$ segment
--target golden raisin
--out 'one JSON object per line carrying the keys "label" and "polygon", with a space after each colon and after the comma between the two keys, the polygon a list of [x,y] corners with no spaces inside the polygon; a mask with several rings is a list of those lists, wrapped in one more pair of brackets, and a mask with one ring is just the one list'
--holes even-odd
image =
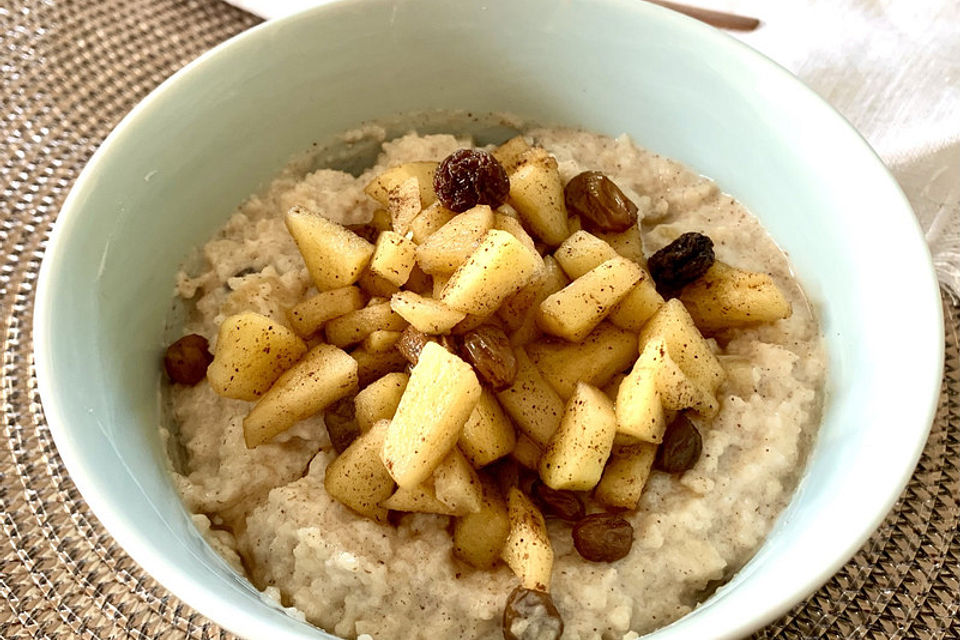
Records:
{"label": "golden raisin", "polygon": [[463,338],[463,350],[465,358],[474,368],[482,381],[495,390],[501,390],[512,385],[517,373],[517,361],[508,337],[502,329],[488,325],[484,325],[465,334]]}
{"label": "golden raisin", "polygon": [[598,171],[588,171],[579,174],[569,181],[564,190],[565,205],[570,214],[579,216],[583,225],[588,231],[609,232],[622,232],[637,224],[637,207],[619,188],[610,178]]}
{"label": "golden raisin", "polygon": [[213,356],[209,351],[209,345],[207,339],[197,334],[189,334],[179,339],[167,348],[164,358],[164,366],[167,374],[173,382],[192,386],[205,379],[207,368],[213,360]]}
{"label": "golden raisin", "polygon": [[544,592],[518,587],[509,595],[504,609],[503,622],[503,633],[505,640],[559,640],[563,633],[564,624],[559,612],[550,595]]}
{"label": "golden raisin", "polygon": [[574,545],[581,556],[590,561],[597,562],[612,562],[627,556],[632,546],[634,533],[632,525],[623,518],[614,514],[604,513],[598,513],[583,518],[573,528],[573,535]]}

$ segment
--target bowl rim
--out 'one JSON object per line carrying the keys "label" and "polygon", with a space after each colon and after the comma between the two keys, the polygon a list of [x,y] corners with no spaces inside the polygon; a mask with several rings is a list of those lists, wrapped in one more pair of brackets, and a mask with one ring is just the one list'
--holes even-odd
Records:
{"label": "bowl rim", "polygon": [[[256,612],[239,608],[220,594],[199,586],[142,541],[137,529],[125,524],[117,508],[94,491],[85,466],[69,435],[67,414],[57,400],[55,367],[45,337],[51,334],[55,318],[51,311],[53,276],[63,259],[71,228],[79,223],[86,194],[95,189],[99,165],[119,139],[127,135],[140,119],[149,117],[163,97],[175,90],[182,79],[199,72],[212,61],[228,55],[238,45],[269,36],[270,32],[292,22],[314,17],[336,8],[390,0],[315,0],[312,6],[279,18],[268,20],[238,34],[208,50],[163,81],[121,119],[87,162],[63,203],[46,246],[38,276],[33,321],[33,345],[36,375],[45,418],[63,463],[93,513],[131,558],[170,592],[224,628],[242,637],[260,637],[272,634],[307,640],[329,634],[322,629],[305,626],[303,630],[280,630]],[[926,264],[934,294],[931,300],[939,347],[935,371],[927,372],[931,394],[923,413],[927,425],[912,449],[902,459],[903,465],[891,475],[890,491],[879,506],[873,519],[848,529],[848,543],[834,548],[833,560],[791,591],[791,596],[766,607],[762,613],[731,626],[722,637],[734,638],[746,635],[775,620],[819,588],[847,562],[883,521],[912,475],[924,447],[936,412],[944,363],[943,320],[939,286],[921,228],[902,189],[870,145],[854,127],[827,102],[784,67],[732,36],[668,9],[646,2],[635,3],[622,0],[601,0],[606,3],[662,23],[679,32],[733,53],[742,67],[761,75],[774,75],[794,89],[796,95],[828,111],[856,137],[865,152],[863,161],[877,164],[901,198],[895,205],[911,215],[914,234],[909,240],[918,243],[926,253]],[[682,618],[653,632],[657,637],[687,617]]]}

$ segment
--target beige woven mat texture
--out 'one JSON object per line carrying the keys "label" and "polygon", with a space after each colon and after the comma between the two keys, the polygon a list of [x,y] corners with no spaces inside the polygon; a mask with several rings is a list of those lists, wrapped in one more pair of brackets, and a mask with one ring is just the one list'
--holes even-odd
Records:
{"label": "beige woven mat texture", "polygon": [[[0,428],[0,639],[83,637],[88,639],[223,638],[232,637],[170,595],[128,558],[91,514],[65,471],[45,424],[33,374],[31,328],[34,287],[44,245],[64,197],[95,148],[124,115],[157,84],[210,47],[256,24],[259,20],[216,0],[93,1],[85,0],[0,1],[0,275],[0,306],[3,322],[2,396],[3,422]],[[960,622],[956,621],[960,599],[960,406],[960,355],[956,339],[960,306],[944,304],[948,321],[945,384],[936,423],[916,474],[884,524],[858,554],[813,597],[755,636],[760,639],[867,638],[960,640]]]}

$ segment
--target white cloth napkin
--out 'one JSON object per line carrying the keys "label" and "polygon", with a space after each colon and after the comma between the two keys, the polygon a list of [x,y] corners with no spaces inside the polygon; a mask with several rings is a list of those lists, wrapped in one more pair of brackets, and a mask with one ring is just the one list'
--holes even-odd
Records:
{"label": "white cloth napkin", "polygon": [[[864,136],[895,175],[912,204],[929,243],[940,280],[960,296],[960,0],[680,0],[690,4],[759,18],[763,24],[753,32],[732,34],[793,72],[843,114]],[[233,4],[264,18],[280,17],[320,2],[316,0],[228,0]]]}

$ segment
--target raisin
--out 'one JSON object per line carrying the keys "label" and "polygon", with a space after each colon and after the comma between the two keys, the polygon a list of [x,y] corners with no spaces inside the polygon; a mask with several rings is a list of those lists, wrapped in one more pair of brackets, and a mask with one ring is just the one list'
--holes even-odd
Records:
{"label": "raisin", "polygon": [[555,490],[538,480],[532,487],[532,494],[543,507],[544,515],[552,515],[569,522],[575,522],[585,517],[585,508],[579,496],[572,491],[562,490]]}
{"label": "raisin", "polygon": [[448,209],[458,213],[463,212],[479,204],[485,204],[495,208],[499,206],[506,200],[510,186],[509,179],[502,165],[490,154],[482,150],[460,149],[445,158],[440,164],[434,176],[434,189],[442,205]]}
{"label": "raisin", "polygon": [[599,513],[582,518],[573,528],[572,533],[575,547],[582,557],[593,562],[613,562],[626,556],[632,547],[634,532],[632,525],[627,521],[618,515],[606,513]]}
{"label": "raisin", "polygon": [[609,177],[597,171],[588,171],[579,174],[569,181],[564,190],[565,205],[570,213],[580,216],[581,222],[588,231],[607,232],[622,232],[637,224],[637,207],[619,188]]}
{"label": "raisin", "polygon": [[507,598],[503,616],[503,635],[505,640],[559,640],[563,634],[564,624],[559,612],[550,595],[544,592],[518,587]]}
{"label": "raisin", "polygon": [[324,414],[324,421],[331,443],[338,454],[343,453],[360,434],[361,430],[355,419],[355,407],[354,396],[340,399],[329,407]]}
{"label": "raisin", "polygon": [[669,296],[675,295],[686,285],[701,277],[712,265],[715,259],[713,243],[708,236],[695,232],[689,232],[683,234],[671,243],[653,254],[648,261],[648,268],[655,282],[657,289],[662,295]]}
{"label": "raisin", "polygon": [[412,366],[418,362],[421,351],[428,342],[434,341],[431,337],[421,332],[412,326],[409,326],[404,329],[397,343],[397,349]]}
{"label": "raisin", "polygon": [[697,428],[682,412],[673,420],[664,433],[663,440],[656,452],[653,468],[670,473],[682,473],[693,467],[700,457],[702,450],[702,438]]}
{"label": "raisin", "polygon": [[473,366],[481,380],[495,390],[502,390],[512,385],[517,374],[517,361],[508,337],[502,329],[493,326],[485,325],[466,333],[463,338],[463,353],[466,360]]}
{"label": "raisin", "polygon": [[205,378],[208,365],[213,361],[213,357],[209,350],[209,345],[207,339],[197,334],[189,334],[181,338],[168,347],[164,356],[164,367],[169,378],[176,383],[193,386]]}

